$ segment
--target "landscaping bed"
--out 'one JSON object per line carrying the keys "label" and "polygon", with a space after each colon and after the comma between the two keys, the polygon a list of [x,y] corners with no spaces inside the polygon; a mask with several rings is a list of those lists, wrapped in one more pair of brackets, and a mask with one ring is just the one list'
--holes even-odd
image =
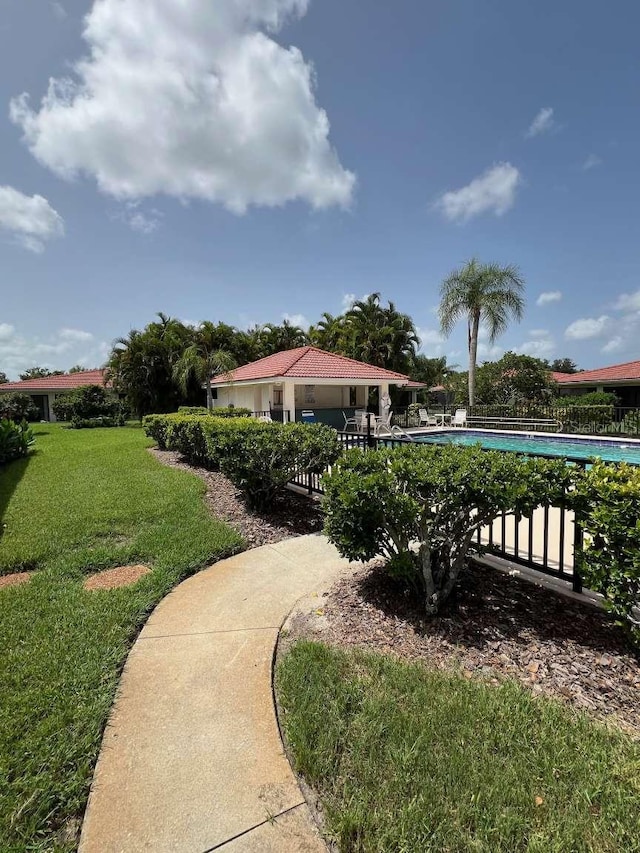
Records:
{"label": "landscaping bed", "polygon": [[475,563],[464,574],[453,600],[441,615],[427,620],[418,600],[404,585],[390,577],[379,561],[360,568],[334,586],[317,611],[293,621],[293,637],[311,637],[336,646],[374,650],[441,669],[461,671],[466,677],[488,679],[494,683],[511,678],[538,694],[547,694],[617,725],[640,738],[640,661],[629,645],[622,630],[613,624],[605,613],[518,578]]}
{"label": "landscaping bed", "polygon": [[226,522],[239,531],[250,547],[256,547],[281,541],[287,538],[320,532],[323,526],[323,519],[319,503],[291,490],[278,497],[269,512],[262,513],[248,508],[240,490],[233,485],[222,473],[191,465],[176,451],[164,451],[154,448],[149,451],[164,464],[195,474],[206,483],[205,502],[216,517]]}

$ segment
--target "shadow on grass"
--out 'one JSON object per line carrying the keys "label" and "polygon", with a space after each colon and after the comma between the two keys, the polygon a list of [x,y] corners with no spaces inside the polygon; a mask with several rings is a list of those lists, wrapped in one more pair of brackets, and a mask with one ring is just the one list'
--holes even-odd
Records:
{"label": "shadow on grass", "polygon": [[32,449],[27,457],[10,462],[0,467],[0,542],[4,532],[4,519],[8,506],[13,495],[34,455],[39,451]]}
{"label": "shadow on grass", "polygon": [[575,643],[586,648],[628,654],[633,651],[624,631],[613,623],[608,614],[593,607],[566,599],[554,592],[485,566],[472,564],[461,576],[458,588],[439,616],[430,619],[426,617],[418,596],[399,581],[392,579],[382,566],[377,566],[356,580],[355,594],[367,605],[378,609],[388,617],[402,619],[420,635],[438,636],[448,642],[472,649],[484,650],[494,648],[505,641],[524,648],[531,645],[532,640],[540,644]]}

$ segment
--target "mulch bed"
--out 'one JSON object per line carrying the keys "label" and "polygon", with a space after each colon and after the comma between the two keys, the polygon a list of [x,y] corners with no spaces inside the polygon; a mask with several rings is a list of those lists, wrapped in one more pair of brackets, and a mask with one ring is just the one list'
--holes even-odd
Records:
{"label": "mulch bed", "polygon": [[14,586],[26,583],[31,579],[33,572],[27,572],[19,572],[6,575],[0,577],[0,589],[5,587]]}
{"label": "mulch bed", "polygon": [[143,565],[128,565],[111,568],[94,574],[87,577],[83,583],[84,589],[90,591],[111,589],[118,588],[135,584],[140,578],[150,573],[152,569]]}
{"label": "mulch bed", "polygon": [[179,453],[154,448],[149,451],[163,463],[198,475],[206,483],[205,501],[214,515],[240,532],[250,547],[272,544],[287,538],[320,532],[323,526],[323,520],[318,502],[292,492],[285,493],[268,514],[262,514],[251,511],[247,508],[241,493],[223,474],[187,464]]}
{"label": "mulch bed", "polygon": [[[534,692],[550,695],[617,725],[640,738],[640,658],[634,654],[623,633],[602,611],[574,602],[541,587],[484,566],[474,565],[468,570],[446,612],[432,620],[427,620],[416,598],[403,585],[391,579],[381,564],[374,562],[334,585],[321,607],[322,618],[316,621],[322,641],[342,646],[364,648],[424,662],[437,668],[459,668],[465,676],[487,678],[495,683],[504,678],[514,678]],[[296,635],[317,636],[312,617],[293,624]]]}

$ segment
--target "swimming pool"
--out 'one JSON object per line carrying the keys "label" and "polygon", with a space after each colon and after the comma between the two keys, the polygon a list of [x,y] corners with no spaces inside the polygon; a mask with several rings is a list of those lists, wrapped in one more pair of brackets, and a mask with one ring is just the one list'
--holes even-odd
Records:
{"label": "swimming pool", "polygon": [[470,446],[480,443],[483,448],[539,455],[566,457],[583,460],[599,457],[605,461],[616,462],[624,461],[633,464],[640,465],[640,442],[592,439],[580,437],[570,437],[525,433],[510,433],[465,429],[455,429],[411,435],[414,441],[422,443],[454,444]]}

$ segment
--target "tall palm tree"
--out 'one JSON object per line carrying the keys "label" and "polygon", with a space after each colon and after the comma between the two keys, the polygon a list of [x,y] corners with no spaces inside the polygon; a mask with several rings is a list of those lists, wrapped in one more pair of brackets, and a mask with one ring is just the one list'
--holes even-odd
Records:
{"label": "tall palm tree", "polygon": [[475,377],[477,358],[478,335],[481,324],[486,328],[490,342],[494,342],[497,337],[506,330],[510,319],[521,320],[524,310],[524,281],[517,266],[513,265],[483,264],[473,258],[459,269],[453,271],[442,284],[440,305],[438,311],[442,332],[448,336],[459,320],[466,318],[468,327],[469,370],[468,375],[469,405],[473,405],[475,401]]}
{"label": "tall palm tree", "polygon": [[409,316],[398,312],[394,304],[389,302],[387,308],[381,305],[380,293],[373,293],[364,299],[356,301],[345,315],[344,325],[346,354],[354,358],[376,366],[394,370],[402,371],[415,355],[420,342],[413,322]]}
{"label": "tall palm tree", "polygon": [[206,404],[208,409],[213,408],[213,400],[211,386],[211,380],[212,376],[230,373],[237,365],[232,355],[226,350],[217,347],[217,328],[209,321],[205,321],[195,329],[193,341],[184,351],[174,366],[173,373],[174,378],[185,392],[191,381],[195,380],[206,388]]}

